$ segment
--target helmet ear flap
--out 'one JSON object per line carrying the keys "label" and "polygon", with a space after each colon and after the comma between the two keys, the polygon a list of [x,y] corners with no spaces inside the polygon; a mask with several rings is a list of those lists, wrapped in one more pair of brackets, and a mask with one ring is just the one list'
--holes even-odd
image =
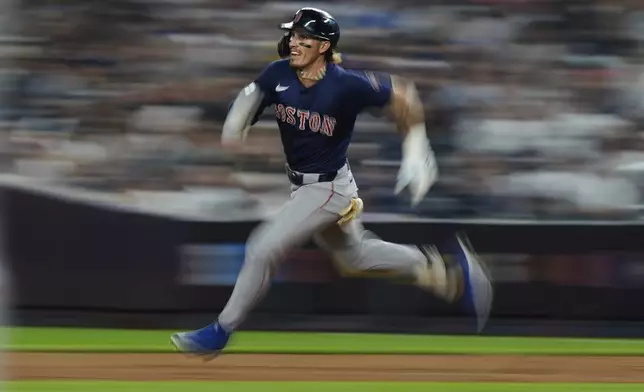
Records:
{"label": "helmet ear flap", "polygon": [[286,32],[280,39],[277,44],[277,51],[280,58],[285,58],[289,56],[290,54],[290,44],[291,32]]}

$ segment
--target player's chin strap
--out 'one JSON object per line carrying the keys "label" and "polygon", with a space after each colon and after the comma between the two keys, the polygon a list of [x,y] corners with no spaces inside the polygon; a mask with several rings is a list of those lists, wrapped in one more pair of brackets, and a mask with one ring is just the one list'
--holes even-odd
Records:
{"label": "player's chin strap", "polygon": [[340,212],[341,219],[337,221],[338,225],[342,226],[350,222],[358,217],[362,212],[364,208],[364,204],[361,198],[352,198],[350,205]]}

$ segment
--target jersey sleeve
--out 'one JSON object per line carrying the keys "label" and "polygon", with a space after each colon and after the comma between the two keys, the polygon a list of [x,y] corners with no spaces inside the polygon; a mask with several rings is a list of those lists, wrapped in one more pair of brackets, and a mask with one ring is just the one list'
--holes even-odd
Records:
{"label": "jersey sleeve", "polygon": [[388,104],[391,98],[392,90],[392,86],[391,77],[387,74],[368,71],[353,72],[354,77],[351,86],[355,93],[353,95],[360,110],[375,108],[381,109]]}
{"label": "jersey sleeve", "polygon": [[258,108],[251,121],[251,125],[254,125],[260,118],[266,108],[274,103],[275,97],[275,89],[279,79],[281,62],[280,60],[269,63],[249,85],[244,88],[249,89],[259,88],[263,94],[262,100]]}
{"label": "jersey sleeve", "polygon": [[257,105],[253,113],[247,113],[251,125],[256,124],[259,120],[266,108],[274,103],[275,97],[275,88],[279,79],[280,72],[278,62],[271,62],[261,71],[257,77],[246,85],[233,100],[229,101],[227,114],[229,114],[233,105],[236,100],[240,99],[261,93],[261,100]]}
{"label": "jersey sleeve", "polygon": [[278,60],[267,65],[254,80],[255,84],[259,87],[266,96],[272,95],[274,92],[278,82],[280,73],[280,63]]}
{"label": "jersey sleeve", "polygon": [[[269,95],[264,95],[261,102],[256,109],[255,113],[251,113],[252,118],[249,125],[254,125],[258,122],[264,111],[267,107],[271,105],[271,99]],[[235,101],[236,100],[231,100],[228,105],[228,109],[227,113],[229,113]]]}

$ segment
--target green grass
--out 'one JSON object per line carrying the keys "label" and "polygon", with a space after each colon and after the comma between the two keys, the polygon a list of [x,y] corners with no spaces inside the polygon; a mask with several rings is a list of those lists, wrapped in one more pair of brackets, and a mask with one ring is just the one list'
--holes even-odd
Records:
{"label": "green grass", "polygon": [[[369,334],[329,333],[255,332],[242,332],[237,333],[226,352],[234,353],[299,353],[322,354],[502,354],[545,355],[644,355],[644,340],[626,339],[525,338],[505,337]],[[174,350],[169,343],[170,331],[113,330],[64,328],[8,328],[10,340],[8,349],[14,351],[42,351],[125,352],[170,352]]]}
{"label": "green grass", "polygon": [[121,392],[175,392],[181,390],[188,392],[222,391],[229,392],[253,392],[257,391],[266,392],[299,392],[303,391],[312,392],[330,391],[337,392],[350,392],[407,391],[411,392],[422,391],[443,392],[577,392],[619,392],[644,391],[644,385],[636,384],[556,384],[480,383],[407,383],[329,382],[308,383],[294,382],[178,382],[55,382],[43,381],[45,382],[18,382],[10,383],[7,391],[26,392],[47,392],[51,391],[80,392],[94,391],[99,392],[116,391]]}

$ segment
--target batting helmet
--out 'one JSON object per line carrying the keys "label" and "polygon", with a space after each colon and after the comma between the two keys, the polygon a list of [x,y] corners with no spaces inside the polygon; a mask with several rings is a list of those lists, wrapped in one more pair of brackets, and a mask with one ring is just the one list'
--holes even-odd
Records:
{"label": "batting helmet", "polygon": [[281,38],[277,45],[278,53],[282,59],[288,56],[290,52],[289,43],[292,30],[299,27],[306,31],[309,34],[317,39],[329,41],[331,45],[330,50],[334,50],[337,45],[340,37],[340,29],[337,21],[327,12],[316,8],[306,7],[298,10],[290,22],[280,24],[280,29],[287,31]]}

